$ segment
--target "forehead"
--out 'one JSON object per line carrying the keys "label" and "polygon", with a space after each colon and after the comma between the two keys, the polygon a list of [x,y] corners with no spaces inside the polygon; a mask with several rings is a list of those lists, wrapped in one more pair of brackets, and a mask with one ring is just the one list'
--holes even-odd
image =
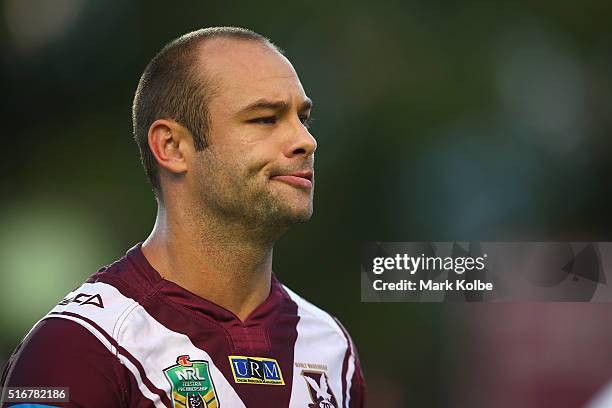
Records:
{"label": "forehead", "polygon": [[287,101],[289,103],[300,103],[307,98],[296,72],[291,64],[284,56],[267,46],[257,42],[231,39],[214,39],[206,42],[200,47],[200,53],[198,59],[198,67],[214,84],[216,91],[215,104],[229,108],[243,105],[257,99],[264,98]]}

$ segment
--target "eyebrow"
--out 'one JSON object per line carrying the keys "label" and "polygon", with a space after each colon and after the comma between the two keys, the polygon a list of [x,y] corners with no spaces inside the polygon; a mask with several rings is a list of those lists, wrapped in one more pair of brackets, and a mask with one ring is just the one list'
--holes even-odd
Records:
{"label": "eyebrow", "polygon": [[[246,113],[258,110],[269,109],[269,110],[286,111],[289,109],[289,105],[287,102],[280,100],[276,101],[265,99],[260,99],[239,110],[239,113]],[[312,100],[310,98],[306,98],[302,103],[298,111],[304,111],[308,110],[312,108],[313,104]]]}

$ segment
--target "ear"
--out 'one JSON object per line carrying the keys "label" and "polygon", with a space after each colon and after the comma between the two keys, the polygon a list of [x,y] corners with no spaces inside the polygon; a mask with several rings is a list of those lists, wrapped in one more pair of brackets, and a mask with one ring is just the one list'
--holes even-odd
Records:
{"label": "ear", "polygon": [[158,119],[150,126],[148,134],[148,142],[151,152],[155,157],[160,168],[169,171],[170,173],[178,175],[187,171],[187,165],[186,154],[188,154],[189,144],[187,137],[189,133],[186,128],[174,121],[163,119]]}

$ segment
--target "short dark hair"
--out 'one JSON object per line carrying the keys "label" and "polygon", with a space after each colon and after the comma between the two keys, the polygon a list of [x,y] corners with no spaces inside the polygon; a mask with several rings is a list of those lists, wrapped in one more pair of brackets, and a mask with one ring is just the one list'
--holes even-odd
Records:
{"label": "short dark hair", "polygon": [[194,69],[197,65],[197,51],[204,40],[215,38],[224,38],[258,42],[282,53],[269,39],[251,30],[235,27],[210,27],[187,33],[168,43],[148,64],[141,77],[134,97],[132,109],[133,134],[140,151],[141,158],[145,171],[157,197],[161,191],[158,164],[148,145],[148,131],[154,121],[160,119],[171,119],[181,124],[191,132],[196,150],[203,150],[207,145],[206,137],[210,122],[208,104],[215,91],[209,80]]}

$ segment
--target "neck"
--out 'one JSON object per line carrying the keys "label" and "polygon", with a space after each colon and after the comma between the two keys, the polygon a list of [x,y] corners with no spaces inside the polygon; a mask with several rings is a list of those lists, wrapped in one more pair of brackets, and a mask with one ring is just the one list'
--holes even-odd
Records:
{"label": "neck", "polygon": [[264,239],[239,225],[226,223],[209,216],[198,215],[194,217],[190,211],[176,210],[172,212],[160,205],[153,230],[142,246],[143,254],[163,278],[171,281],[205,299],[225,308],[233,313],[243,322],[257,306],[265,301],[270,291],[274,240]]}

